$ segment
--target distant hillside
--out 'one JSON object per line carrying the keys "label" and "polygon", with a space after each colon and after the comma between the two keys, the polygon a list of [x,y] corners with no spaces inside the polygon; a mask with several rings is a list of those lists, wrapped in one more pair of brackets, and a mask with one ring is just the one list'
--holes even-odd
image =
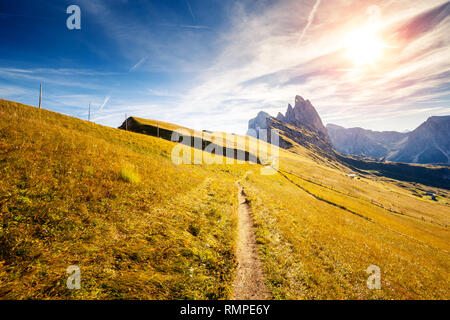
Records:
{"label": "distant hillside", "polygon": [[412,132],[403,133],[392,131],[379,132],[357,128],[353,128],[347,129],[330,123],[326,127],[333,146],[340,152],[345,154],[370,156],[376,159],[383,159],[391,161],[411,163],[450,163],[450,116],[431,117]]}
{"label": "distant hillside", "polygon": [[336,150],[342,153],[352,155],[363,155],[379,159],[387,156],[391,150],[395,149],[400,141],[406,138],[408,134],[391,131],[380,132],[362,129],[363,128],[351,128],[347,129],[337,125],[331,124],[327,124],[326,128],[332,143]]}
{"label": "distant hillside", "polygon": [[413,131],[407,134],[407,139],[401,142],[397,150],[388,155],[386,159],[393,161],[416,163],[450,163],[450,116],[433,116]]}

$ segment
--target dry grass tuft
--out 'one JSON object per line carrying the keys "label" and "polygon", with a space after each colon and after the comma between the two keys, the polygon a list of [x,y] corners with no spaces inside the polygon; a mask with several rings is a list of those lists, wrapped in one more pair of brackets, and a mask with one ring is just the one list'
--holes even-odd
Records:
{"label": "dry grass tuft", "polygon": [[133,183],[138,183],[141,181],[139,176],[135,168],[134,169],[131,165],[127,165],[127,166],[121,168],[119,174],[120,179],[121,179],[126,182]]}

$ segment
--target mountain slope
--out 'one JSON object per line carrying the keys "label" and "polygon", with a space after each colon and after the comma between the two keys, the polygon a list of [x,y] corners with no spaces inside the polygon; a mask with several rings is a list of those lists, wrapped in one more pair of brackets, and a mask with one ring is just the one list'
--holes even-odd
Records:
{"label": "mountain slope", "polygon": [[[89,299],[135,298],[144,299],[217,299],[230,297],[235,264],[234,249],[237,200],[234,182],[250,168],[245,165],[176,166],[171,162],[170,155],[175,143],[152,137],[101,126],[44,110],[0,100],[0,209],[0,297],[24,299],[30,298]],[[71,291],[66,288],[66,268],[71,265],[79,265],[84,280],[80,290]]]}
{"label": "mountain slope", "polygon": [[[343,166],[361,174],[366,174],[412,182],[421,183],[430,186],[450,189],[450,173],[449,168],[440,166],[419,166],[393,162],[373,161],[377,158],[386,158],[391,149],[397,148],[406,142],[409,134],[390,131],[379,132],[357,128],[346,129],[336,125],[328,124],[327,129],[330,134],[325,136],[317,129],[311,129],[317,122],[319,129],[322,122],[319,115],[312,105],[299,96],[296,96],[297,105],[294,109],[289,105],[285,116],[280,113],[276,119],[264,112],[259,112],[257,118],[250,120],[249,125],[258,124],[258,128],[266,129],[266,134],[273,129],[278,131],[280,147],[294,153],[299,153],[313,159],[317,162],[333,168]],[[255,131],[255,128],[249,127],[249,133],[256,134],[257,138],[270,142],[269,138],[262,136],[264,131]],[[312,118],[317,120],[300,122],[295,119],[307,119],[311,117],[306,114],[314,115]],[[333,144],[339,146],[337,150],[343,154],[336,153]],[[443,136],[441,140],[446,140]],[[302,153],[307,150],[306,154]]]}
{"label": "mountain slope", "polygon": [[[177,125],[155,120],[138,118],[134,117],[130,117],[118,128],[120,129],[152,136],[179,143],[187,146],[191,146],[198,150],[204,150],[209,149],[216,150],[220,150],[222,156],[232,159],[237,159],[249,161],[256,163],[261,163],[267,161],[267,157],[262,156],[258,156],[258,143],[266,145],[265,143],[246,136],[229,135],[222,132],[216,132],[198,131],[190,129]],[[192,152],[193,156],[192,160],[194,163],[197,152]]]}
{"label": "mountain slope", "polygon": [[[267,120],[268,127],[272,130],[278,130],[279,142],[280,147],[295,152],[294,149],[295,145],[299,145],[303,148],[309,151],[309,156],[315,158],[319,161],[325,160],[329,163],[336,160],[335,153],[331,144],[328,139],[324,137],[318,132],[309,130],[306,126],[295,126],[272,118]],[[316,156],[320,154],[320,158]]]}

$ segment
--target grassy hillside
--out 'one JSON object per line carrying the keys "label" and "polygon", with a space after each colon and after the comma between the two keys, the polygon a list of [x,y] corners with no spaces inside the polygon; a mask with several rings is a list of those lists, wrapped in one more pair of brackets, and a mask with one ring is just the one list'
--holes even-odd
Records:
{"label": "grassy hillside", "polygon": [[[269,178],[250,174],[243,185],[249,197],[268,282],[274,297],[281,299],[444,299],[450,298],[448,285],[450,268],[448,227],[450,220],[449,192],[445,190],[433,190],[444,195],[438,203],[415,195],[412,186],[403,183],[378,181],[376,177],[355,179],[347,178],[344,168],[327,168],[298,157],[282,156],[280,173]],[[381,268],[382,290],[369,290],[366,285],[366,270],[371,264]]]}
{"label": "grassy hillside", "polygon": [[[7,298],[75,298],[217,299],[230,297],[230,286],[235,266],[234,245],[237,201],[234,182],[249,169],[247,165],[221,166],[175,166],[169,158],[174,143],[147,136],[104,127],[58,114],[5,101],[0,101],[0,209],[0,296]],[[81,268],[83,285],[80,291],[66,290],[66,268],[70,265],[77,265]]]}
{"label": "grassy hillside", "polygon": [[[373,175],[369,172],[358,172],[360,179],[351,179],[347,175],[352,169],[337,161],[332,161],[291,141],[292,149],[280,151],[280,172],[274,175],[259,175],[260,164],[225,165],[174,165],[170,158],[174,142],[107,127],[0,99],[0,298],[69,299],[91,298],[96,299],[229,299],[236,268],[235,248],[237,220],[237,188],[234,182],[250,172],[241,183],[248,198],[267,286],[275,299],[369,299],[388,298],[411,299],[450,299],[448,283],[450,266],[449,251],[450,194],[447,190]],[[66,290],[66,267],[78,264],[82,274],[82,290]],[[366,268],[374,264],[381,268],[382,290],[368,290]],[[428,191],[438,194],[438,201],[433,201],[423,194]],[[167,123],[168,129],[177,127]]]}

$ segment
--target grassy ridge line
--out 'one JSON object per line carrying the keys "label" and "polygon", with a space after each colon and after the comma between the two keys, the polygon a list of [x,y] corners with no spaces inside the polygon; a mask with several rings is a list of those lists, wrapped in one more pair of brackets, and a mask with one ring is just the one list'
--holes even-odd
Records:
{"label": "grassy ridge line", "polygon": [[[214,150],[215,153],[219,149],[227,159],[227,163],[230,163],[228,159],[235,159],[249,161],[253,163],[264,164],[268,164],[269,159],[273,156],[277,156],[280,151],[279,147],[253,137],[226,133],[222,132],[212,132],[205,130],[201,131],[189,129],[181,126],[155,120],[130,117],[118,128],[157,137],[167,140],[172,141],[174,132],[178,132],[180,136],[178,142],[192,146],[197,149],[208,151]],[[186,136],[190,136],[190,140],[186,141]]]}
{"label": "grassy ridge line", "polygon": [[[169,157],[174,143],[151,137],[110,128],[0,99],[0,297],[19,299],[75,298],[102,299],[128,298],[135,299],[219,299],[229,297],[234,270],[235,180],[250,169],[251,165],[174,166]],[[82,290],[71,291],[66,289],[66,268],[70,265],[79,265],[82,276]]]}

